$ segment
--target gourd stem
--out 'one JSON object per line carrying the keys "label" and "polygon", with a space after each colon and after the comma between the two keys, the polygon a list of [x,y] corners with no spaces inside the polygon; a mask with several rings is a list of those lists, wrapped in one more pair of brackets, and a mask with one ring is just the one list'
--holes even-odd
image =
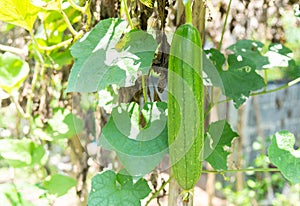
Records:
{"label": "gourd stem", "polygon": [[186,19],[186,23],[191,24],[192,24],[192,12],[190,0],[188,0],[185,4],[185,9]]}

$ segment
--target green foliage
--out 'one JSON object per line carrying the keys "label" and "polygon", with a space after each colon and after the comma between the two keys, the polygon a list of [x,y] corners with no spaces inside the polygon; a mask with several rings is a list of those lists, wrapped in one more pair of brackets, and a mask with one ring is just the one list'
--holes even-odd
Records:
{"label": "green foliage", "polygon": [[105,148],[116,151],[116,153],[130,175],[142,176],[150,172],[161,160],[168,150],[167,133],[167,128],[166,103],[160,102],[156,102],[154,103],[145,103],[144,108],[140,110],[140,107],[137,103],[123,104],[113,109],[110,119],[103,129],[100,139],[100,144],[104,146]]}
{"label": "green foliage", "polygon": [[224,120],[221,120],[210,124],[208,129],[205,135],[204,154],[204,159],[211,164],[212,167],[216,170],[227,170],[227,158],[230,153],[231,145],[232,147],[232,142],[235,137],[238,137],[238,134],[232,130],[230,125],[229,124],[229,123]]}
{"label": "green foliage", "polygon": [[151,191],[145,179],[140,179],[134,183],[131,176],[127,176],[123,174],[116,174],[112,171],[109,170],[96,175],[92,178],[92,186],[91,191],[88,198],[88,206],[100,206],[115,205],[124,206],[128,205],[133,206],[141,206],[140,200],[144,199]]}
{"label": "green foliage", "polygon": [[125,34],[124,38],[120,40],[121,37],[127,26],[126,22],[120,19],[106,19],[101,21],[88,33],[71,47],[71,55],[75,58],[75,62],[73,66],[69,77],[68,92],[74,91],[83,92],[91,92],[103,89],[112,84],[116,84],[120,86],[132,86],[137,78],[139,73],[142,74],[148,74],[157,45],[157,44],[151,35],[139,30],[133,30]]}
{"label": "green foliage", "polygon": [[52,138],[56,139],[71,138],[75,135],[79,134],[83,131],[83,127],[84,127],[82,119],[80,119],[70,112],[68,109],[59,108],[55,110],[54,109],[54,114],[52,118],[48,120],[49,127],[48,132],[51,136]]}
{"label": "green foliage", "polygon": [[[255,65],[249,58],[238,55],[232,54],[228,56],[228,66],[229,66],[228,70],[224,70],[223,66],[225,63],[225,59],[224,55],[215,49],[211,49],[206,51],[213,63],[215,63],[216,67],[221,79],[223,84],[223,89],[221,86],[222,93],[228,97],[233,99],[236,109],[245,102],[250,95],[250,92],[260,89],[264,87],[264,79],[260,75],[256,73],[255,69]],[[212,83],[220,86],[220,82],[216,82],[212,78]]]}
{"label": "green foliage", "polygon": [[1,0],[0,3],[0,9],[1,7],[0,14],[0,20],[19,26],[20,26],[26,29],[31,32],[32,30],[33,25],[37,17],[38,13],[40,9],[32,4],[30,0],[21,0],[23,1],[15,0]]}
{"label": "green foliage", "polygon": [[18,191],[16,185],[12,184],[1,184],[0,187],[0,200],[1,206],[35,206],[28,201],[23,199],[21,194]]}
{"label": "green foliage", "polygon": [[29,166],[33,166],[36,164],[43,164],[44,162],[43,158],[45,154],[45,151],[42,145],[38,145],[38,144],[30,140],[26,139],[0,139],[0,156],[10,165],[16,168]]}
{"label": "green foliage", "polygon": [[29,72],[29,67],[28,63],[24,61],[17,56],[11,53],[5,52],[7,53],[1,54],[0,55],[0,88],[1,88],[8,93],[10,93],[14,90],[18,90],[27,77]]}
{"label": "green foliage", "polygon": [[[259,69],[263,69],[263,66],[269,63],[268,58],[263,56],[262,56],[261,52],[262,52],[264,46],[265,45],[258,41],[246,40],[242,40],[238,41],[229,47],[228,46],[228,50],[230,50],[238,56],[239,55],[243,57],[242,59],[246,59],[247,62],[251,62],[252,63],[251,68],[255,70],[256,69],[261,70]],[[252,64],[256,66],[253,68]]]}
{"label": "green foliage", "polygon": [[272,142],[268,149],[268,153],[270,161],[280,170],[284,177],[288,179],[291,183],[295,184],[300,183],[300,150],[294,150],[295,138],[293,134],[288,132],[289,131],[281,131],[279,132],[278,132],[272,136]]}
{"label": "green foliage", "polygon": [[53,194],[57,196],[61,196],[67,193],[72,187],[76,186],[77,182],[76,180],[70,177],[64,175],[58,174],[54,174],[54,175],[47,177],[43,184],[43,188],[47,190],[50,193],[48,194]]}

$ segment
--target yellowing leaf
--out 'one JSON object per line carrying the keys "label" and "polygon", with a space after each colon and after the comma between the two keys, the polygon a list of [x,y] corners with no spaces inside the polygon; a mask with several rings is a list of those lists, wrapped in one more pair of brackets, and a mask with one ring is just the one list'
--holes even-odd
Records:
{"label": "yellowing leaf", "polygon": [[153,8],[154,0],[140,0],[140,2],[150,8]]}
{"label": "yellowing leaf", "polygon": [[30,0],[1,0],[0,3],[0,9],[1,7],[0,14],[0,20],[3,21],[19,26],[23,27],[29,31],[31,31],[34,23],[36,19],[39,8],[33,5]]}

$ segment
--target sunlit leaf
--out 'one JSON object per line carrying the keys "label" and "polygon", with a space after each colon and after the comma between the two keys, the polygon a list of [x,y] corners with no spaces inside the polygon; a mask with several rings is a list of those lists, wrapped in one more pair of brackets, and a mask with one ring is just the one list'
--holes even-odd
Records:
{"label": "sunlit leaf", "polygon": [[77,182],[76,180],[70,177],[64,175],[58,174],[54,174],[54,175],[47,177],[43,184],[43,187],[48,190],[49,194],[53,194],[57,196],[61,196],[67,193],[72,187],[76,186]]}
{"label": "sunlit leaf", "polygon": [[120,19],[106,19],[101,21],[88,33],[71,47],[71,55],[75,58],[75,62],[72,68],[69,78],[69,82],[67,90],[69,92],[75,91],[80,92],[92,92],[101,90],[112,84],[116,84],[120,86],[131,86],[135,84],[135,82],[139,75],[144,74],[148,74],[157,45],[157,44],[151,35],[143,31],[137,30],[133,30],[125,34],[120,43],[121,36],[127,27],[127,23]]}
{"label": "sunlit leaf", "polygon": [[42,164],[42,158],[44,157],[45,153],[43,146],[37,144],[27,139],[1,139],[0,142],[0,156],[5,159],[5,161],[9,164],[14,167],[20,167],[31,166],[35,164]]}
{"label": "sunlit leaf", "polygon": [[3,21],[19,26],[20,26],[28,30],[28,31],[32,31],[32,28],[35,21],[37,17],[37,15],[40,9],[36,6],[31,3],[31,0],[1,0],[0,3],[0,9],[1,7],[0,14],[0,20]]}
{"label": "sunlit leaf", "polygon": [[8,93],[10,93],[15,89],[19,89],[19,88],[26,78],[29,72],[29,65],[24,61],[17,56],[13,54],[7,52],[3,54],[0,54],[0,88],[1,88]]}
{"label": "sunlit leaf", "polygon": [[81,133],[83,130],[83,121],[73,114],[67,109],[59,108],[54,111],[54,114],[52,118],[48,120],[48,123],[50,127],[50,129],[48,132],[54,139],[71,138],[75,135]]}
{"label": "sunlit leaf", "polygon": [[154,2],[154,0],[140,0],[140,2],[150,8],[153,8]]}

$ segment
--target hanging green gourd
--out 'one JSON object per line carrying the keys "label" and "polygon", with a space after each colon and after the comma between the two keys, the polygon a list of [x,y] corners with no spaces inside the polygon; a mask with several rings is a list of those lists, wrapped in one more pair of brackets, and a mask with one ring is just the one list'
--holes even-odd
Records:
{"label": "hanging green gourd", "polygon": [[192,24],[192,17],[190,0],[185,3],[186,11],[186,23],[177,28],[171,44],[168,68],[168,138],[169,144],[170,160],[172,167],[173,176],[181,187],[185,190],[189,190],[193,188],[200,178],[202,167],[201,157],[203,149],[204,133],[204,114],[203,109],[204,103],[203,94],[202,71],[202,45],[200,36],[198,31]]}

